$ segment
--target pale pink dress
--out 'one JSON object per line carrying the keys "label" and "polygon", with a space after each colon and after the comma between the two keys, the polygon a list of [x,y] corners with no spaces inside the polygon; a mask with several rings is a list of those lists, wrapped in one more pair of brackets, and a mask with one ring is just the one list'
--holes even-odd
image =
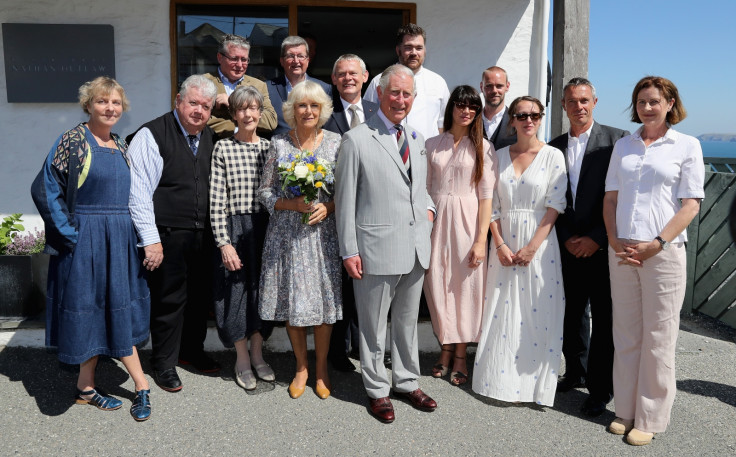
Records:
{"label": "pale pink dress", "polygon": [[476,186],[472,180],[475,167],[475,148],[468,137],[464,137],[455,149],[452,135],[447,132],[426,140],[428,163],[427,187],[438,212],[431,236],[432,249],[430,263],[424,282],[424,290],[431,316],[434,332],[441,344],[477,342],[480,336],[486,279],[486,262],[474,269],[468,266],[470,251],[477,233],[479,199],[492,199],[496,176],[496,161],[494,148],[484,139],[484,170],[482,179]]}

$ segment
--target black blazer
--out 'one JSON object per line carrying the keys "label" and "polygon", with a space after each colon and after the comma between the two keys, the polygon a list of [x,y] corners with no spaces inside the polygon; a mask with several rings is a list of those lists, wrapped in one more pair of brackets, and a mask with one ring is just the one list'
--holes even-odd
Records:
{"label": "black blazer", "polygon": [[[567,201],[565,212],[558,217],[555,226],[561,246],[572,236],[589,236],[604,249],[607,245],[607,238],[603,215],[603,199],[605,192],[605,180],[614,144],[619,139],[630,134],[629,132],[600,124],[596,122],[593,126],[583,157],[577,189],[574,210],[569,178],[566,195]],[[561,151],[565,156],[568,142],[568,133],[564,133],[552,140],[549,144]]]}
{"label": "black blazer", "polygon": [[[273,135],[287,132],[291,129],[284,119],[282,105],[287,100],[286,79],[283,74],[267,81],[266,82],[269,97],[276,112],[278,124],[277,126],[273,131]],[[317,83],[324,89],[329,98],[332,95],[331,86],[317,79],[311,77],[307,74],[306,79]]]}
{"label": "black blazer", "polygon": [[[334,90],[333,103],[333,113],[322,128],[343,135],[351,129],[347,121],[344,108],[338,92]],[[378,104],[362,99],[361,101],[364,114],[364,120],[370,118],[378,109]]]}
{"label": "black blazer", "polygon": [[496,151],[502,148],[513,144],[517,142],[516,134],[508,134],[508,126],[510,122],[510,117],[508,111],[508,107],[505,107],[503,116],[501,122],[495,131],[493,135],[489,138],[484,128],[483,132],[484,138],[493,144]]}

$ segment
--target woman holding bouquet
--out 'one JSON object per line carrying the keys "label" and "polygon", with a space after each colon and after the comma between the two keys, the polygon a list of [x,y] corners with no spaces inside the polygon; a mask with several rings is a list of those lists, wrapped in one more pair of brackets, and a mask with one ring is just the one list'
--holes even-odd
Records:
{"label": "woman holding bouquet", "polygon": [[316,375],[315,392],[322,399],[328,398],[331,389],[327,366],[327,360],[332,324],[342,318],[341,285],[341,260],[339,255],[334,214],[332,166],[336,161],[341,136],[320,128],[332,113],[331,101],[322,88],[314,82],[305,81],[294,86],[283,106],[284,119],[293,128],[288,133],[276,135],[272,138],[257,198],[271,213],[264,246],[260,284],[260,315],[263,320],[285,321],[296,360],[296,373],[289,387],[291,398],[297,398],[304,393],[308,377],[306,327],[313,325],[316,357]]}

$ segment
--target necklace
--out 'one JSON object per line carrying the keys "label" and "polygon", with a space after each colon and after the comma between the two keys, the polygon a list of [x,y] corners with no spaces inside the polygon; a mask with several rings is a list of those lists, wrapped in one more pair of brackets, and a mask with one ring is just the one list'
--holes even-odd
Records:
{"label": "necklace", "polygon": [[[302,151],[304,150],[301,145],[298,135],[298,132],[296,128],[294,130],[294,134],[299,150]],[[313,147],[317,146],[316,145],[316,141],[317,131],[315,128],[313,136]]]}

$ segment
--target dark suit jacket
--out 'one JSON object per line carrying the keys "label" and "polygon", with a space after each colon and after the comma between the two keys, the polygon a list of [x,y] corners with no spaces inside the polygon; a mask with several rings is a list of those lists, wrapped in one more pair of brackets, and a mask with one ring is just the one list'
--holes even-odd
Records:
{"label": "dark suit jacket", "polygon": [[[342,135],[349,131],[350,127],[346,117],[344,107],[342,103],[338,92],[336,90],[333,97],[333,113],[323,127],[325,129]],[[378,109],[378,104],[362,99],[361,101],[364,114],[364,119],[369,119]]]}
{"label": "dark suit jacket", "polygon": [[[604,249],[607,245],[607,238],[602,209],[605,190],[605,180],[610,159],[614,144],[619,139],[629,134],[629,132],[600,124],[596,122],[593,126],[583,157],[577,189],[574,210],[570,183],[568,178],[567,199],[567,206],[564,213],[559,216],[555,224],[558,238],[562,249],[565,242],[572,236],[589,236]],[[548,143],[566,154],[568,139],[568,133],[564,133]]]}
{"label": "dark suit jacket", "polygon": [[[282,105],[287,100],[286,79],[284,75],[281,75],[266,82],[268,93],[276,113],[278,121],[277,127],[273,130],[273,134],[287,133],[291,128],[284,119]],[[318,83],[325,91],[329,98],[332,93],[331,86],[321,81],[307,75],[306,79]]]}
{"label": "dark suit jacket", "polygon": [[508,107],[505,107],[503,116],[501,122],[495,131],[491,138],[488,137],[484,127],[484,138],[493,144],[496,151],[502,148],[513,144],[517,142],[516,134],[508,134],[508,126],[510,122],[510,118],[508,112]]}

